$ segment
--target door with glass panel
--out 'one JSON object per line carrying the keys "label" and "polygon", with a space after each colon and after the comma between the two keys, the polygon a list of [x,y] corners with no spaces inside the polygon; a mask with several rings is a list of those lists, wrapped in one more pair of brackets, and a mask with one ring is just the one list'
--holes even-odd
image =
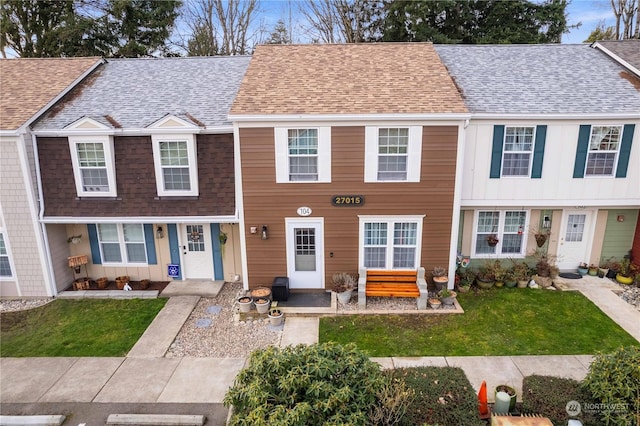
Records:
{"label": "door with glass panel", "polygon": [[324,287],[323,234],[323,219],[312,218],[314,219],[286,219],[287,265],[290,289],[320,289]]}
{"label": "door with glass panel", "polygon": [[212,246],[209,224],[184,224],[180,226],[181,232],[180,242],[182,250],[182,256],[184,265],[183,270],[183,276],[187,279],[213,279],[214,275],[213,263]]}
{"label": "door with glass panel", "polygon": [[558,251],[558,265],[561,270],[571,270],[575,271],[579,263],[584,262],[588,263],[589,259],[592,229],[592,212],[583,210],[566,210],[563,215],[563,220],[560,235]]}

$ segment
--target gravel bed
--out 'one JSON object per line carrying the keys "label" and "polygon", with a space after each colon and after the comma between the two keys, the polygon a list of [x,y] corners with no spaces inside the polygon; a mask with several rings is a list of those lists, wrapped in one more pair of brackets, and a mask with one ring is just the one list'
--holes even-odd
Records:
{"label": "gravel bed", "polygon": [[54,300],[56,300],[52,298],[48,298],[44,299],[0,299],[0,312],[9,312],[18,311],[36,308],[44,305]]}
{"label": "gravel bed", "polygon": [[619,295],[623,300],[633,306],[638,310],[640,310],[640,287],[637,285],[619,285],[623,291]]}
{"label": "gravel bed", "polygon": [[[241,283],[225,283],[220,293],[214,298],[202,298],[198,303],[171,345],[165,356],[170,358],[183,357],[219,357],[223,358],[248,357],[253,350],[279,344],[282,333],[281,327],[275,328],[270,325],[269,320],[264,318],[253,311],[254,315],[245,317],[241,317],[237,312],[236,300],[239,296],[244,294]],[[220,306],[220,313],[210,313],[211,306]],[[198,327],[198,323],[207,323],[207,319],[211,320],[211,325]]]}

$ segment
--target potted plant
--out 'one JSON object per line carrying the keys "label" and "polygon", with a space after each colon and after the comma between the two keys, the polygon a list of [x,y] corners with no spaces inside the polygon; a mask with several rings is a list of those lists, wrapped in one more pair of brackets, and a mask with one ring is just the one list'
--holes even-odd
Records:
{"label": "potted plant", "polygon": [[283,315],[282,311],[276,308],[271,308],[268,314],[271,326],[276,327],[282,325],[283,319]]}
{"label": "potted plant", "polygon": [[551,256],[546,253],[539,250],[537,250],[533,255],[537,260],[535,267],[536,273],[532,278],[541,288],[549,288],[552,284],[552,278],[557,277],[559,271],[554,261],[555,256]]}
{"label": "potted plant", "polygon": [[356,286],[356,281],[353,275],[345,272],[341,272],[333,274],[332,279],[332,285],[331,290],[337,294],[338,300],[341,304],[347,304],[350,300],[352,296],[352,293]]}
{"label": "potted plant", "polygon": [[429,298],[428,301],[429,306],[433,309],[440,309],[442,304],[439,298],[433,297],[434,298]]}
{"label": "potted plant", "polygon": [[535,228],[532,230],[536,243],[537,247],[542,248],[547,241],[550,235],[550,230],[546,229],[541,229]]}
{"label": "potted plant", "polygon": [[242,296],[237,299],[237,304],[238,302],[240,312],[246,313],[250,312],[253,301],[252,297],[248,296]]}
{"label": "potted plant", "polygon": [[487,243],[490,247],[495,247],[499,241],[499,240],[496,234],[490,234],[486,237]]}
{"label": "potted plant", "polygon": [[599,267],[593,264],[590,264],[588,268],[588,275],[593,276],[597,276]]}
{"label": "potted plant", "polygon": [[[508,413],[513,412],[516,406],[516,401],[517,395],[516,391],[513,387],[506,385],[498,385],[495,389],[495,400],[497,404],[499,400],[498,397],[498,392],[503,392],[507,394],[509,398],[508,407]],[[497,413],[500,411],[494,411]],[[502,414],[508,414],[506,412]]]}
{"label": "potted plant", "polygon": [[512,268],[514,277],[517,283],[517,288],[526,288],[528,284],[531,275],[529,266],[524,262],[515,262]]}
{"label": "potted plant", "polygon": [[466,269],[460,269],[456,272],[455,279],[455,283],[457,291],[461,293],[465,293],[469,292],[472,284],[475,278],[475,275],[473,271],[465,268]]}
{"label": "potted plant", "polygon": [[616,281],[621,284],[625,284],[628,285],[633,283],[638,268],[633,264],[629,258],[625,258],[619,262],[619,266],[616,277]]}
{"label": "potted plant", "polygon": [[584,262],[583,262],[579,264],[578,269],[578,273],[582,276],[586,275],[588,272],[588,265]]}
{"label": "potted plant", "polygon": [[451,290],[445,288],[445,289],[439,291],[438,295],[440,299],[442,304],[445,306],[453,306],[455,303],[455,299],[457,295],[455,291]]}
{"label": "potted plant", "polygon": [[257,312],[261,314],[268,313],[271,301],[267,298],[259,298],[254,301],[254,302]]}
{"label": "potted plant", "polygon": [[434,284],[437,292],[447,287],[448,283],[448,279],[447,272],[445,268],[441,266],[435,266],[432,272]]}
{"label": "potted plant", "polygon": [[484,289],[488,289],[494,286],[495,281],[495,277],[492,269],[487,263],[479,268],[476,274],[476,282],[479,288]]}
{"label": "potted plant", "polygon": [[497,259],[488,265],[493,274],[495,281],[495,287],[503,287],[507,270],[502,264],[500,260]]}
{"label": "potted plant", "polygon": [[511,268],[509,269],[508,269],[505,275],[504,281],[505,287],[509,288],[513,288],[517,286],[517,281],[514,275],[512,268]]}

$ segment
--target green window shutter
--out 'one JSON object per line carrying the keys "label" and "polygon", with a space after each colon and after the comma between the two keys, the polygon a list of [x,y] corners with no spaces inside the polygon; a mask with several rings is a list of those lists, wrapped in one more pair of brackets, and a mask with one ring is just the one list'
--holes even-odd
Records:
{"label": "green window shutter", "polygon": [[153,265],[157,264],[157,260],[155,246],[155,242],[153,226],[152,224],[143,224],[144,231],[144,235],[147,254],[147,262],[149,265]]}
{"label": "green window shutter", "polygon": [[505,126],[503,125],[494,125],[494,129],[492,150],[491,157],[490,178],[500,178],[501,172],[501,163],[503,147]]}
{"label": "green window shutter", "polygon": [[635,128],[635,124],[628,124],[624,126],[617,168],[615,178],[625,178],[627,173],[628,164],[629,162],[631,149],[633,140],[633,136]]}
{"label": "green window shutter", "polygon": [[580,125],[576,155],[574,165],[574,169],[573,178],[583,178],[585,170],[587,155],[589,147],[589,140],[591,129],[591,125]]}
{"label": "green window shutter", "polygon": [[97,230],[97,226],[94,224],[88,224],[87,227],[90,245],[92,260],[92,264],[102,264],[98,237]]}
{"label": "green window shutter", "polygon": [[543,162],[545,146],[547,126],[545,125],[540,125],[536,127],[536,133],[534,146],[533,159],[531,178],[541,178]]}

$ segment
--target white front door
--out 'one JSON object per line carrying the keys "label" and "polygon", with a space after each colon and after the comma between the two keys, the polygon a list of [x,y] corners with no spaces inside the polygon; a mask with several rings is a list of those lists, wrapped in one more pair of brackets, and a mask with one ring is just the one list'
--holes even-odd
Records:
{"label": "white front door", "polygon": [[184,224],[180,226],[181,233],[180,240],[184,265],[182,274],[185,279],[214,279],[212,245],[209,224]]}
{"label": "white front door", "polygon": [[286,234],[287,264],[290,289],[319,289],[324,288],[323,227],[323,219],[314,218],[302,219],[285,219],[286,223]]}
{"label": "white front door", "polygon": [[588,262],[589,259],[592,230],[592,211],[578,210],[565,210],[563,214],[562,224],[560,232],[560,236],[558,252],[558,266],[562,271],[570,270],[575,271],[581,262]]}

